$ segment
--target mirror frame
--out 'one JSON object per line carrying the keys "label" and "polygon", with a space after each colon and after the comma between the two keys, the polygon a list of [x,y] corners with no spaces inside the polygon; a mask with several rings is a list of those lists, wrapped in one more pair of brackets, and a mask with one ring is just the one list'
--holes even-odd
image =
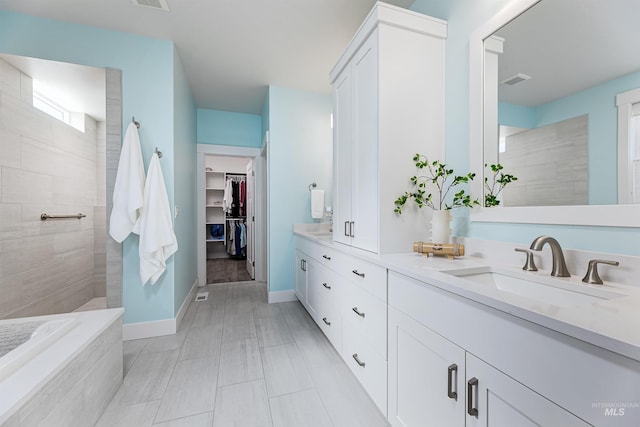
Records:
{"label": "mirror frame", "polygon": [[[640,205],[624,204],[620,205],[545,206],[519,207],[478,207],[470,210],[470,220],[474,222],[489,222],[568,225],[620,227],[640,227]],[[542,0],[514,0],[470,35],[469,46],[469,93],[470,171],[475,173],[480,178],[471,182],[471,194],[480,194],[479,199],[484,200],[484,126],[483,122],[484,108],[484,40],[500,28]]]}

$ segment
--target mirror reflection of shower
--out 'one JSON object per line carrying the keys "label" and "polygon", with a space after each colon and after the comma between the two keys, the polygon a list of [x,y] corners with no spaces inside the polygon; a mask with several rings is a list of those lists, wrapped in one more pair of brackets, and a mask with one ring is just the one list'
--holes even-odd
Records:
{"label": "mirror reflection of shower", "polygon": [[[106,308],[106,86],[105,69],[10,55],[0,55],[0,215],[2,219],[0,229],[0,319],[67,312],[82,309]],[[50,219],[41,219],[42,214],[51,215]]]}

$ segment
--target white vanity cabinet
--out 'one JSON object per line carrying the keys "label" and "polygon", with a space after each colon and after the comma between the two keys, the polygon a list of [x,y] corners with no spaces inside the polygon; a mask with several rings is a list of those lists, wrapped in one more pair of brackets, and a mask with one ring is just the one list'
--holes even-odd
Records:
{"label": "white vanity cabinet", "polygon": [[[640,409],[628,409],[624,416],[616,416],[613,411],[605,412],[608,404],[640,402],[640,364],[624,357],[467,299],[415,279],[389,271],[389,419],[393,426],[410,426],[434,425],[461,426],[526,426],[530,425],[553,426],[640,426]],[[455,364],[458,370],[454,383],[457,400],[448,397],[448,367]]]}
{"label": "white vanity cabinet", "polygon": [[295,291],[297,299],[305,304],[306,304],[307,298],[308,266],[308,259],[309,257],[302,252],[296,249],[294,258],[295,260]]}
{"label": "white vanity cabinet", "polygon": [[429,425],[446,426],[534,426],[589,426],[585,422],[479,359],[396,309],[389,308],[389,420],[393,426],[404,427]]}
{"label": "white vanity cabinet", "polygon": [[329,75],[333,86],[334,123],[334,241],[376,253],[406,252],[415,238],[415,229],[426,229],[427,220],[416,212],[407,212],[401,217],[393,213],[395,199],[408,189],[412,158],[417,153],[427,154],[430,159],[444,160],[444,42],[447,26],[446,22],[383,3],[377,3]]}

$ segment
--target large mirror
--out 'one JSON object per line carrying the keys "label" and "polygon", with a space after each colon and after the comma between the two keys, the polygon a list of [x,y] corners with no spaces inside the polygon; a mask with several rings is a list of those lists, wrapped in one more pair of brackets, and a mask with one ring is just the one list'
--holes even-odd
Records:
{"label": "large mirror", "polygon": [[[610,2],[583,0],[577,9],[574,0],[522,0],[513,2],[492,20],[473,34],[470,41],[471,125],[471,169],[491,182],[493,173],[484,164],[502,164],[504,172],[514,175],[519,179],[510,183],[498,195],[499,205],[472,213],[472,220],[492,221],[627,226],[640,226],[640,133],[640,63],[636,17],[640,16],[640,2],[621,0]],[[486,187],[477,184],[473,191],[486,193]]]}

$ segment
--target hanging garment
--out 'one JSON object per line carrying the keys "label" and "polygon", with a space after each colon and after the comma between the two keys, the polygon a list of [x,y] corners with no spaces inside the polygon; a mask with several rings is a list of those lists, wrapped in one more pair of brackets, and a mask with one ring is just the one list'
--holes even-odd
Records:
{"label": "hanging garment", "polygon": [[232,181],[231,179],[227,179],[225,186],[223,197],[223,210],[226,214],[230,214],[233,200],[233,194]]}
{"label": "hanging garment", "polygon": [[240,225],[241,229],[240,240],[240,244],[241,248],[246,248],[247,244],[247,233],[246,224],[242,223]]}
{"label": "hanging garment", "polygon": [[153,153],[146,178],[144,193],[144,204],[141,212],[139,224],[140,234],[139,248],[140,266],[140,275],[143,287],[149,281],[153,285],[165,271],[168,258],[176,252],[178,248],[177,239],[173,230],[172,217],[164,180],[157,153]]}
{"label": "hanging garment", "polygon": [[227,235],[227,253],[230,255],[235,255],[236,251],[235,240],[235,234],[236,236],[235,230],[236,226],[235,221],[227,221],[227,226],[228,230]]}
{"label": "hanging garment", "polygon": [[237,224],[235,232],[235,254],[239,259],[242,255],[241,237],[242,231],[242,224]]}
{"label": "hanging garment", "polygon": [[232,185],[233,191],[233,199],[231,212],[231,216],[233,217],[237,217],[240,215],[239,212],[239,184],[237,181],[233,181]]}
{"label": "hanging garment", "polygon": [[144,200],[145,175],[138,130],[134,123],[130,123],[126,131],[122,146],[113,193],[113,207],[110,218],[109,233],[114,240],[120,243],[126,239],[131,232],[139,234],[134,227],[139,219]]}
{"label": "hanging garment", "polygon": [[245,202],[246,196],[246,184],[245,180],[240,181],[239,192],[240,190],[239,199],[239,208],[240,206],[239,215],[241,216],[245,216],[246,214]]}

